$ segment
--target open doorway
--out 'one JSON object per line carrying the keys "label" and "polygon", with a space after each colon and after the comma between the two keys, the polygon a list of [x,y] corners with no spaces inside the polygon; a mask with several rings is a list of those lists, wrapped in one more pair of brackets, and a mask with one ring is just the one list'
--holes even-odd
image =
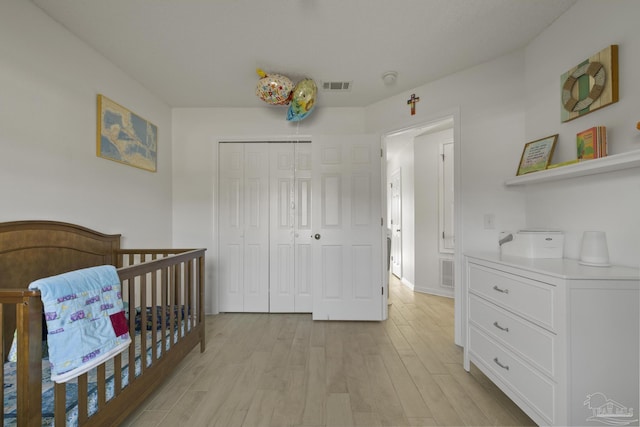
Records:
{"label": "open doorway", "polygon": [[406,286],[415,291],[450,297],[454,297],[455,218],[453,158],[454,136],[454,117],[451,116],[393,132],[384,136],[387,155],[387,185],[388,227],[392,238],[391,251],[391,271]]}

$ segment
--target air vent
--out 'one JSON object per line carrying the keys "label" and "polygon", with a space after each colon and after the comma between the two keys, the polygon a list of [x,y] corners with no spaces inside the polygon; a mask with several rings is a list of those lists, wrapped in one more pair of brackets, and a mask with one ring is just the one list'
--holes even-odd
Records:
{"label": "air vent", "polygon": [[447,288],[454,288],[454,264],[452,259],[440,258],[440,286]]}
{"label": "air vent", "polygon": [[323,82],[322,85],[322,89],[328,91],[349,91],[351,88],[352,82],[348,81],[334,81],[332,82]]}

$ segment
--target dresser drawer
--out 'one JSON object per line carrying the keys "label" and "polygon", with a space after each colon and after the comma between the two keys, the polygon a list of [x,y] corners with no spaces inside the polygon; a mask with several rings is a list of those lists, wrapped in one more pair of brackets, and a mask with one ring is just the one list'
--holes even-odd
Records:
{"label": "dresser drawer", "polygon": [[507,310],[521,315],[554,332],[554,297],[555,287],[551,285],[470,263],[469,268],[469,288],[471,292],[493,301]]}
{"label": "dresser drawer", "polygon": [[494,304],[471,294],[469,304],[469,312],[470,320],[492,337],[500,342],[522,358],[550,377],[554,377],[555,371],[553,361],[553,355],[556,337],[552,333],[500,308]]}
{"label": "dresser drawer", "polygon": [[[555,387],[553,383],[525,364],[516,356],[491,339],[481,331],[472,325],[469,330],[469,350],[472,362],[484,364],[481,370],[487,369],[497,377],[515,394],[524,401],[541,417],[549,424],[553,424],[555,392]],[[505,389],[506,394],[510,393]]]}

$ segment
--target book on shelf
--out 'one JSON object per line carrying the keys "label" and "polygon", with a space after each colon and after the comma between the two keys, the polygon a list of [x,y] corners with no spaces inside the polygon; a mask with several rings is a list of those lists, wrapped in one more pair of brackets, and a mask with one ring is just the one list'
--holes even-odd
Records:
{"label": "book on shelf", "polygon": [[596,126],[578,133],[576,138],[577,158],[579,161],[592,159],[606,157],[608,153],[607,137],[606,126]]}

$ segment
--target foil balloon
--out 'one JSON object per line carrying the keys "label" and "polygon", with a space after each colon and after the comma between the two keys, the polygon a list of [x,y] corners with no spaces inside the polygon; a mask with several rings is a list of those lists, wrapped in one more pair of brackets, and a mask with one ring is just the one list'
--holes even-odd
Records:
{"label": "foil balloon", "polygon": [[267,75],[262,69],[256,69],[257,73],[261,77],[256,86],[256,94],[259,98],[268,103],[274,105],[285,105],[289,103],[291,99],[291,94],[294,86],[291,80],[285,76],[277,74],[273,74]]}
{"label": "foil balloon", "polygon": [[314,108],[317,92],[317,87],[315,83],[312,79],[304,79],[298,82],[293,90],[291,103],[288,110],[287,117],[287,121],[300,121],[309,115]]}

